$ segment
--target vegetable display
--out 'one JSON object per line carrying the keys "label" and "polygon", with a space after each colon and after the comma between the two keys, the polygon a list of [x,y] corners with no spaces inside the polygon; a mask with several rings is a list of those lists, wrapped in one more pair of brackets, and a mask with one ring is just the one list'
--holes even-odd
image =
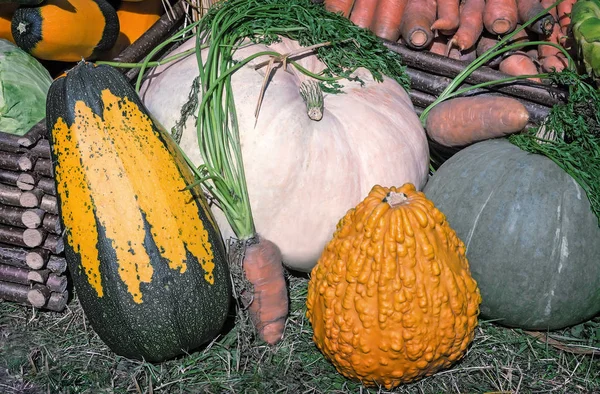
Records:
{"label": "vegetable display", "polygon": [[52,81],[50,74],[37,60],[7,40],[0,39],[0,131],[12,134],[23,135],[32,127],[44,118],[46,109],[46,95]]}
{"label": "vegetable display", "polygon": [[484,318],[497,320],[499,324],[527,329],[553,330],[585,321],[600,312],[600,228],[585,192],[574,179],[548,158],[522,150],[504,139],[476,143],[462,150],[445,162],[434,174],[423,189],[426,194],[446,216],[458,235],[465,243],[471,271],[480,288],[482,297],[481,314]]}
{"label": "vegetable display", "polygon": [[[259,118],[255,120],[256,103],[267,71],[265,67],[255,68],[265,56],[234,72],[231,82],[239,127],[245,173],[254,222],[262,235],[280,247],[285,265],[306,272],[313,267],[340,217],[360,200],[374,183],[412,182],[419,187],[423,186],[427,177],[428,149],[425,135],[405,90],[393,80],[387,78],[381,83],[374,80],[368,70],[358,69],[354,75],[365,83],[339,80],[343,94],[324,94],[324,111],[322,120],[316,122],[308,117],[306,104],[300,93],[300,87],[311,79],[288,64],[288,73],[279,70],[273,74],[261,104]],[[196,59],[189,57],[159,67],[150,74],[141,91],[144,101],[156,119],[169,130],[177,125],[197,73]],[[237,50],[234,59],[238,61],[259,53],[286,54],[304,49],[296,42],[284,39],[280,42],[268,46],[257,44]],[[189,117],[183,125],[181,147],[197,166],[204,161],[199,151],[194,117]],[[315,55],[307,54],[296,62],[311,73],[319,74],[326,66]],[[191,39],[169,55],[176,56],[194,47],[195,42]],[[226,240],[233,234],[225,220],[218,220]],[[326,202],[319,196],[321,187],[327,190]]]}
{"label": "vegetable display", "polygon": [[215,337],[222,327],[227,316],[231,294],[229,273],[223,243],[207,202],[199,187],[188,187],[194,183],[194,176],[171,139],[150,117],[131,85],[115,68],[81,62],[64,76],[54,81],[48,93],[47,118],[60,214],[65,230],[65,255],[79,300],[91,325],[105,343],[117,354],[153,362],[172,358],[194,349]]}
{"label": "vegetable display", "polygon": [[97,58],[99,54],[112,48],[119,36],[119,21],[115,9],[105,0],[46,0],[38,6],[26,7],[19,7],[15,12],[11,21],[12,34],[17,45],[39,59],[68,62],[76,62],[82,59],[91,60]]}
{"label": "vegetable display", "polygon": [[[395,16],[385,19],[385,28],[380,27],[377,18],[373,18],[369,24],[361,20],[360,26],[368,28],[378,36],[387,40],[401,42],[416,50],[424,50],[455,59],[469,62],[475,59],[475,49],[481,41],[495,40],[516,30],[520,25],[527,24],[522,45],[500,55],[498,60],[507,60],[500,70],[510,75],[530,75],[547,72],[553,70],[560,71],[568,65],[558,46],[571,50],[570,33],[567,29],[570,12],[575,0],[564,0],[557,6],[553,0],[467,0],[460,2],[452,0],[409,0],[395,1],[377,0],[365,2],[339,1],[325,0],[326,8],[332,12],[343,12],[350,20],[355,21],[354,14],[366,14],[372,10]],[[487,64],[496,69],[500,61]]]}
{"label": "vegetable display", "polygon": [[[303,7],[309,19],[322,14],[332,19],[332,29],[323,30],[331,36],[318,37],[305,28],[299,29],[304,46],[287,38],[271,44],[247,45],[234,51],[234,59],[239,63],[231,77],[231,89],[234,97],[249,197],[254,222],[259,233],[279,246],[286,266],[306,272],[313,267],[340,217],[360,200],[374,183],[414,183],[418,188],[423,186],[427,176],[428,149],[425,135],[404,88],[391,78],[384,77],[382,82],[376,80],[370,70],[349,66],[360,81],[334,80],[341,94],[323,93],[324,110],[322,120],[314,121],[307,115],[308,109],[300,92],[303,85],[313,79],[325,78],[328,65],[371,60],[375,63],[367,67],[380,67],[382,53],[390,56],[388,73],[395,63],[400,71],[400,64],[372,36],[340,17],[327,14],[320,6],[297,0],[287,6],[270,0],[271,7]],[[181,145],[194,164],[199,165],[205,161],[198,149],[195,120],[191,117],[180,124],[181,111],[189,100],[198,66],[193,56],[156,67],[149,75],[140,93],[152,113],[167,129],[183,127]],[[273,57],[287,59],[287,70],[268,70],[268,63]],[[266,73],[272,76],[262,98],[259,117],[254,117]],[[281,32],[290,35],[298,22],[294,19],[281,22]],[[192,39],[168,55],[177,56],[195,48]],[[310,45],[331,41],[332,47],[315,49],[317,55],[310,53]],[[219,220],[225,239],[233,234],[224,220]],[[325,202],[318,190],[326,190],[328,195]],[[363,40],[359,47],[347,37]],[[241,61],[251,57],[256,59],[245,65]],[[345,71],[331,68],[331,72],[338,74]],[[319,84],[312,84],[313,88],[319,89]],[[318,56],[321,50],[326,58]],[[296,61],[294,54],[302,55]]]}
{"label": "vegetable display", "polygon": [[470,275],[463,242],[459,239],[442,212],[410,183],[398,188],[374,186],[367,197],[341,219],[333,236],[313,270],[309,284],[307,300],[307,315],[313,327],[315,343],[341,374],[349,378],[360,380],[366,386],[380,385],[388,389],[431,375],[451,365],[463,356],[474,335],[481,299],[477,284]]}

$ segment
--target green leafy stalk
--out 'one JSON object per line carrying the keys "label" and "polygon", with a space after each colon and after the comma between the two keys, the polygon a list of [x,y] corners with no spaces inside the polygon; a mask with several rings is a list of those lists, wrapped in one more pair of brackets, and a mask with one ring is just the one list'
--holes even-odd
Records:
{"label": "green leafy stalk", "polygon": [[522,133],[510,136],[508,140],[525,151],[544,155],[553,161],[574,179],[586,193],[593,212],[598,218],[600,227],[600,94],[596,88],[584,81],[583,77],[572,71],[568,70],[551,76],[557,84],[569,87],[569,98],[567,103],[556,105],[552,108],[542,128],[531,128]]}
{"label": "green leafy stalk", "polygon": [[305,69],[292,59],[286,59],[288,64],[320,81],[322,86],[329,91],[337,90],[336,81],[340,78],[352,78],[351,74],[359,67],[367,68],[376,80],[381,81],[384,74],[394,79],[407,89],[409,83],[398,54],[388,50],[377,37],[367,30],[359,28],[340,15],[327,12],[322,5],[316,5],[307,0],[225,0],[214,5],[197,25],[196,50],[202,99],[198,107],[197,131],[200,150],[204,164],[197,170],[197,176],[219,204],[239,240],[247,240],[256,235],[245,177],[231,76],[237,70],[258,57],[268,56],[280,59],[287,55],[271,51],[257,53],[241,61],[233,59],[235,50],[248,42],[269,44],[278,40],[283,36],[297,41],[304,47],[314,46],[314,51],[327,68],[325,72],[317,75]]}

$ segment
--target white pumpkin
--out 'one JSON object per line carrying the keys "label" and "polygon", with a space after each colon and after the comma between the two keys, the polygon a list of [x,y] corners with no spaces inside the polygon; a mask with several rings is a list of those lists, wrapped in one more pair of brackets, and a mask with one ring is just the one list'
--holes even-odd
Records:
{"label": "white pumpkin", "polygon": [[[360,68],[355,72],[365,83],[342,81],[344,94],[325,94],[323,118],[319,121],[309,120],[305,103],[299,93],[299,86],[307,78],[288,64],[287,73],[280,65],[268,83],[257,122],[254,113],[267,67],[255,69],[255,65],[269,59],[263,56],[234,73],[232,83],[239,124],[243,158],[250,201],[257,232],[278,245],[287,266],[298,271],[309,271],[315,264],[341,217],[364,198],[375,184],[398,187],[409,181],[419,189],[424,186],[428,172],[429,154],[426,136],[406,91],[394,80],[387,78],[381,83],[374,81],[369,71]],[[157,121],[170,130],[181,117],[181,108],[188,100],[194,78],[198,75],[197,58],[193,55],[155,68],[144,82],[140,93],[144,102]],[[197,166],[201,163],[194,117],[190,117],[185,125],[180,146]],[[285,39],[268,47],[256,44],[238,50],[234,58],[241,59],[259,51],[274,50],[284,55],[301,47],[296,42]],[[311,53],[301,58],[298,63],[314,72],[321,71],[325,66]],[[221,212],[215,207],[215,214],[225,239],[234,235]],[[193,48],[196,39],[191,39],[168,56]]]}

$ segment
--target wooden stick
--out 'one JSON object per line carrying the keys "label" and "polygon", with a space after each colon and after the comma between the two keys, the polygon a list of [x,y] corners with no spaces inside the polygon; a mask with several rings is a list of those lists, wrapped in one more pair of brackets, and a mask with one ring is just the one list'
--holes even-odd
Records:
{"label": "wooden stick", "polygon": [[48,194],[44,194],[46,195],[43,195],[40,203],[40,208],[44,209],[47,212],[53,214],[58,215],[58,205],[57,198],[54,196]]}
{"label": "wooden stick", "polygon": [[34,187],[37,180],[32,173],[24,172],[13,171],[4,169],[0,169],[0,182],[12,186],[17,186],[21,190],[30,190]]}
{"label": "wooden stick", "polygon": [[44,193],[41,189],[35,188],[28,191],[22,191],[19,201],[21,206],[31,208],[40,206],[42,197],[43,197]]}
{"label": "wooden stick", "polygon": [[24,228],[29,227],[24,224],[22,219],[24,214],[27,210],[26,208],[18,207],[7,205],[0,204],[0,224],[4,224],[10,226],[12,226]]}
{"label": "wooden stick", "polygon": [[30,173],[22,172],[24,173],[20,173],[16,181],[16,186],[20,189],[24,191],[28,191],[34,189],[37,182],[37,178],[34,174]]}
{"label": "wooden stick", "polygon": [[46,285],[51,291],[56,292],[62,293],[63,292],[67,289],[68,284],[68,280],[66,276],[62,275],[58,275],[54,273],[51,273],[48,278],[46,282]]}
{"label": "wooden stick", "polygon": [[22,171],[19,165],[19,158],[23,155],[19,153],[15,153],[4,151],[0,151],[0,168],[1,168],[13,171]]}
{"label": "wooden stick", "polygon": [[0,225],[0,242],[11,245],[26,247],[36,247],[42,245],[46,236],[46,232],[39,229],[23,229],[10,226]]}
{"label": "wooden stick", "polygon": [[52,311],[59,312],[63,311],[66,305],[68,298],[68,293],[66,292],[61,293],[53,292],[50,297],[46,305],[45,304],[45,309]]}
{"label": "wooden stick", "polygon": [[47,286],[36,284],[28,291],[27,295],[27,299],[29,303],[33,306],[38,308],[42,308],[47,303],[49,299],[51,294],[51,290]]}
{"label": "wooden stick", "polygon": [[53,172],[52,161],[51,159],[43,158],[38,158],[35,163],[35,164],[33,168],[33,172],[34,172],[41,176],[53,178]]}
{"label": "wooden stick", "polygon": [[51,153],[48,139],[43,138],[38,141],[35,145],[30,148],[30,152],[34,157],[39,158],[43,158],[50,159],[51,157]]}
{"label": "wooden stick", "polygon": [[2,281],[0,281],[0,298],[5,300],[27,305],[29,304],[27,297],[30,287],[29,285],[20,284]]}
{"label": "wooden stick", "polygon": [[44,270],[32,270],[28,272],[28,280],[31,282],[41,283],[45,283],[47,281],[50,274],[50,271],[46,269],[42,269]]}
{"label": "wooden stick", "polygon": [[28,228],[38,228],[43,222],[45,218],[46,212],[39,208],[33,209],[25,209],[21,216],[21,221],[24,226]]}
{"label": "wooden stick", "polygon": [[31,156],[32,155],[28,152],[23,152],[17,161],[18,166],[21,171],[28,171],[32,170],[36,161],[36,158]]}
{"label": "wooden stick", "polygon": [[[50,265],[50,251],[46,249],[40,248],[34,248],[34,249],[27,251],[25,257],[25,261],[26,265],[34,269],[40,269],[47,265],[46,264]],[[48,267],[52,272],[56,272],[60,273],[64,272],[64,270],[60,272],[56,271],[52,267],[48,266]],[[0,252],[2,252],[1,248]]]}
{"label": "wooden stick", "polygon": [[[28,298],[29,293],[32,289],[29,285],[25,285],[7,282],[0,282],[0,298],[9,301],[25,305],[33,306]],[[43,308],[51,311],[60,312],[65,308],[69,293],[65,292],[61,293],[55,292],[50,294],[49,298]],[[37,300],[39,300],[39,295],[40,294],[32,296]],[[42,296],[44,296],[45,290],[40,290]],[[39,286],[38,289],[42,287],[43,286]],[[39,304],[39,301],[35,302]]]}
{"label": "wooden stick", "polygon": [[36,142],[47,135],[46,130],[46,119],[44,118],[36,124],[24,135],[17,140],[19,144],[24,147],[29,147],[33,146]]}
{"label": "wooden stick", "polygon": [[10,152],[22,152],[23,148],[18,141],[20,137],[16,135],[11,134],[0,131],[0,150]]}
{"label": "wooden stick", "polygon": [[[17,267],[26,268],[30,268],[30,267],[27,263],[27,257],[28,253],[27,249],[20,247],[10,245],[6,244],[0,244],[0,264],[5,264]],[[42,266],[38,267],[31,267],[32,268],[37,269],[42,268]]]}
{"label": "wooden stick", "polygon": [[28,275],[30,271],[26,268],[22,268],[9,265],[0,264],[0,281],[5,282],[17,283],[24,284],[29,284]]}
{"label": "wooden stick", "polygon": [[43,248],[48,250],[54,254],[61,254],[64,250],[64,241],[62,236],[54,234],[48,234],[45,239],[43,244]]}
{"label": "wooden stick", "polygon": [[[384,44],[391,50],[400,54],[405,65],[419,70],[426,70],[432,74],[440,75],[453,78],[465,69],[465,62],[449,58],[425,51],[415,51],[401,44],[384,41]],[[549,107],[566,102],[568,92],[564,90],[542,84],[536,83],[529,81],[523,81],[519,82],[514,82],[509,85],[498,87],[489,87],[490,90],[494,90],[508,95],[520,98]],[[509,75],[492,69],[488,67],[482,66],[471,74],[464,82],[475,84],[511,77]]]}
{"label": "wooden stick", "polygon": [[60,219],[58,215],[50,214],[48,214],[44,216],[43,220],[42,227],[49,232],[55,234],[61,234],[62,232],[62,227]]}
{"label": "wooden stick", "polygon": [[40,203],[37,197],[41,192],[32,190],[24,191],[15,186],[11,186],[0,183],[0,204],[11,205],[17,207],[25,207],[27,208],[36,206],[36,202]]}
{"label": "wooden stick", "polygon": [[67,262],[65,258],[65,257],[60,256],[56,255],[51,255],[47,263],[47,268],[52,272],[59,275],[63,273],[67,270]]}
{"label": "wooden stick", "polygon": [[53,196],[56,196],[55,180],[52,178],[45,177],[41,177],[38,181],[37,183],[37,187],[43,191],[44,193],[49,194]]}

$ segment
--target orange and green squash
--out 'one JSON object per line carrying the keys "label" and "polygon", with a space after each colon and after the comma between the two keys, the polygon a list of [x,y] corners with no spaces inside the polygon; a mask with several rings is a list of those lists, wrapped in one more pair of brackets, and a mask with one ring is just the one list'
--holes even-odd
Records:
{"label": "orange and green squash", "polygon": [[126,1],[122,2],[117,10],[117,15],[119,20],[120,32],[117,41],[111,50],[104,57],[108,59],[113,59],[122,51],[137,40],[159,20],[164,11],[162,0],[146,0],[137,2]]}
{"label": "orange and green squash", "polygon": [[222,327],[227,315],[231,295],[230,282],[223,242],[206,200],[199,187],[187,188],[194,180],[193,175],[174,143],[158,124],[153,121],[125,77],[112,67],[81,62],[63,77],[54,81],[48,94],[47,119],[61,219],[65,229],[65,254],[76,292],[91,325],[105,343],[116,353],[131,358],[160,361],[180,355],[214,338]]}
{"label": "orange and green squash", "polygon": [[15,5],[37,5],[43,2],[45,0],[0,0],[0,5],[4,3],[14,4]]}
{"label": "orange and green squash", "polygon": [[119,34],[119,21],[115,9],[105,0],[47,0],[38,6],[26,7],[19,7],[15,12],[12,19],[11,28],[14,39],[17,45],[39,59],[54,61],[75,62],[83,59],[90,60],[96,59],[100,54],[111,49],[115,43]]}
{"label": "orange and green squash", "polygon": [[463,356],[474,335],[481,299],[477,284],[471,276],[463,242],[456,235],[444,216],[424,194],[408,183],[400,188],[375,186],[366,198],[341,219],[333,236],[311,273],[307,299],[307,314],[314,331],[313,339],[317,346],[343,376],[360,381],[367,386],[381,385],[388,389],[431,375],[452,364]]}
{"label": "orange and green squash", "polygon": [[0,1],[0,39],[4,39],[14,43],[14,41],[11,30],[11,21],[14,13],[18,6],[17,4],[2,4]]}

